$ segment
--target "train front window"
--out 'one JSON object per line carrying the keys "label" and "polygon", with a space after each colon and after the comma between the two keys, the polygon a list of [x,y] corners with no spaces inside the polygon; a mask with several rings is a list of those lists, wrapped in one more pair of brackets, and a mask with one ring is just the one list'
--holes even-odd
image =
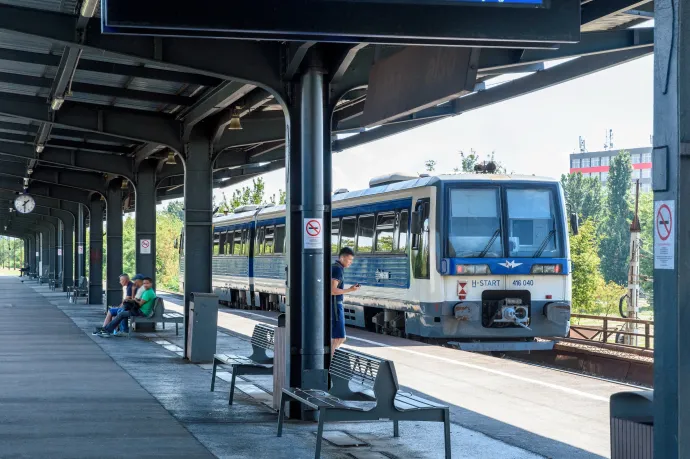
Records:
{"label": "train front window", "polygon": [[448,245],[449,257],[483,257],[495,258],[503,256],[499,196],[499,188],[470,189],[458,188],[450,191],[450,215]]}
{"label": "train front window", "polygon": [[507,201],[509,253],[509,257],[530,257],[549,258],[562,257],[562,252],[560,230],[557,223],[557,213],[555,204],[554,193],[548,189],[508,189],[506,193]]}

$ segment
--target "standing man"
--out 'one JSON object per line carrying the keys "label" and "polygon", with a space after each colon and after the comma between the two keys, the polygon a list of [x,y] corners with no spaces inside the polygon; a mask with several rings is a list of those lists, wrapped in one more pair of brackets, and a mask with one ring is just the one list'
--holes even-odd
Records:
{"label": "standing man", "polygon": [[339,257],[332,266],[331,277],[331,297],[332,315],[331,320],[332,324],[331,339],[331,355],[333,356],[335,350],[343,344],[346,339],[344,317],[343,298],[344,294],[358,291],[360,287],[358,283],[349,288],[344,289],[344,269],[350,267],[354,259],[354,254],[353,250],[347,247],[343,247],[339,253]]}

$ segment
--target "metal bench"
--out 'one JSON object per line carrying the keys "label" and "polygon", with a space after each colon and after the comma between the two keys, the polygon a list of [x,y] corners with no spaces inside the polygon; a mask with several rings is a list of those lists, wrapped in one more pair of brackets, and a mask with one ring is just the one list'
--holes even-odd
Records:
{"label": "metal bench", "polygon": [[67,289],[67,298],[72,302],[76,304],[78,298],[82,297],[86,300],[88,300],[89,284],[87,278],[82,276],[76,286],[72,286]]}
{"label": "metal bench", "polygon": [[[398,421],[427,421],[444,423],[445,459],[451,459],[450,426],[450,416],[448,407],[436,403],[399,390],[399,386],[393,362],[350,350],[336,349],[329,371],[333,383],[330,391],[304,390],[298,388],[282,389],[277,436],[282,436],[286,405],[291,399],[319,412],[315,458],[319,459],[323,433],[324,422],[391,420],[394,426],[394,438],[399,436]],[[351,386],[356,386],[354,391]]]}
{"label": "metal bench", "polygon": [[52,277],[54,277],[54,273],[51,273],[46,269],[42,275],[38,278],[38,282],[40,286],[41,285],[45,282],[45,283],[49,282]]}
{"label": "metal bench", "polygon": [[265,375],[273,373],[273,368],[274,358],[268,355],[267,351],[274,351],[274,342],[275,328],[261,324],[257,324],[254,329],[251,339],[251,343],[253,351],[251,355],[247,357],[228,354],[215,354],[213,366],[211,386],[211,391],[214,391],[217,367],[219,365],[228,365],[232,367],[232,376],[229,397],[229,405],[233,404],[234,393],[236,377],[240,375]]}
{"label": "metal bench", "polygon": [[61,271],[58,276],[54,277],[49,280],[49,288],[53,291],[54,291],[59,287],[61,288],[63,284],[63,274]]}
{"label": "metal bench", "polygon": [[140,323],[151,323],[155,324],[160,322],[165,330],[165,323],[175,323],[176,335],[179,335],[179,324],[184,324],[184,315],[176,312],[165,312],[164,302],[162,298],[157,297],[154,303],[152,315],[148,317],[142,316],[131,316],[129,319],[129,327],[128,338],[131,337],[131,331],[135,324]]}

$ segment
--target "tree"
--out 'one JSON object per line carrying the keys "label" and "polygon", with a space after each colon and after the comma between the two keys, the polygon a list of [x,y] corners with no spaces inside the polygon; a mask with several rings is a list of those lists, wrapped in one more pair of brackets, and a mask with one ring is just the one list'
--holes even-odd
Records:
{"label": "tree", "polygon": [[182,200],[174,200],[169,202],[167,208],[165,209],[165,213],[175,215],[180,221],[184,221],[184,204]]}
{"label": "tree", "polygon": [[177,215],[165,211],[159,213],[156,220],[156,261],[157,283],[159,286],[175,291],[179,289],[179,256],[178,251],[174,246],[174,242],[179,236],[182,228],[183,222]]}
{"label": "tree", "polygon": [[435,169],[436,165],[436,161],[432,159],[433,160],[429,160],[425,161],[425,168],[427,172],[433,172]]}
{"label": "tree", "polygon": [[601,221],[605,204],[605,193],[598,179],[591,177],[584,177],[580,172],[573,174],[561,175],[561,181],[564,191],[568,216],[573,212],[578,215],[581,220],[587,220],[591,219],[598,225]]}
{"label": "tree", "polygon": [[583,313],[593,313],[596,309],[596,298],[593,294],[603,282],[600,272],[600,258],[597,250],[598,244],[595,224],[590,220],[585,220],[579,229],[579,234],[570,238],[570,250],[573,267],[572,278],[572,303],[574,312]]}
{"label": "tree", "polygon": [[[286,192],[281,189],[279,189],[279,196],[277,204],[282,205],[286,204]],[[276,204],[276,196],[272,195],[270,199],[270,203]]]}
{"label": "tree", "polygon": [[629,226],[632,219],[630,196],[630,188],[632,168],[629,152],[622,151],[611,161],[607,186],[608,194],[604,222],[606,230],[606,237],[601,240],[600,249],[602,273],[607,282],[612,281],[620,285],[627,285],[627,276],[629,257],[629,241],[630,237]]}
{"label": "tree", "polygon": [[[503,174],[507,173],[506,167],[500,162],[495,159],[495,152],[492,152],[485,161],[481,161],[479,156],[474,149],[471,149],[469,155],[462,151],[459,152],[461,159],[461,171],[464,173],[480,173]],[[496,167],[492,170],[477,171],[477,166],[485,166],[490,163],[493,163]],[[458,168],[454,168],[455,173],[459,172]]]}
{"label": "tree", "polygon": [[461,171],[465,173],[474,173],[475,167],[479,160],[479,158],[474,149],[471,149],[469,154],[466,154],[462,149],[459,153],[461,157]]}
{"label": "tree", "polygon": [[653,193],[640,193],[639,208],[639,217],[641,228],[640,270],[641,288],[651,305],[653,302],[653,244],[654,218],[654,212]]}

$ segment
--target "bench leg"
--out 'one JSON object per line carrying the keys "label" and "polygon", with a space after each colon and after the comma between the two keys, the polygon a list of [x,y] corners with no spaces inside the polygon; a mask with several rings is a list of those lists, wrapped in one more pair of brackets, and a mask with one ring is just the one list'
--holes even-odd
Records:
{"label": "bench leg", "polygon": [[165,330],[165,321],[163,321],[162,324],[162,330]]}
{"label": "bench leg", "polygon": [[444,409],[444,431],[445,453],[445,459],[451,459],[451,445],[450,426],[450,422],[449,409]]}
{"label": "bench leg", "polygon": [[399,421],[395,420],[394,423],[394,436],[395,438],[399,437]]}
{"label": "bench leg", "polygon": [[236,378],[237,371],[234,367],[232,373],[230,392],[229,395],[229,405],[232,405],[233,403],[234,394]]}
{"label": "bench leg", "polygon": [[175,321],[176,335],[177,336],[179,336],[179,329],[178,325],[180,325],[176,322]]}
{"label": "bench leg", "polygon": [[279,408],[279,412],[277,437],[282,437],[282,432],[285,415],[286,407],[289,400],[283,392],[281,396]]}
{"label": "bench leg", "polygon": [[211,388],[210,391],[213,392],[215,387],[215,383],[217,367],[217,360],[214,359],[212,374]]}
{"label": "bench leg", "polygon": [[319,411],[319,417],[317,435],[315,454],[315,459],[320,459],[321,447],[323,431],[323,427],[325,415],[325,410],[321,408]]}

